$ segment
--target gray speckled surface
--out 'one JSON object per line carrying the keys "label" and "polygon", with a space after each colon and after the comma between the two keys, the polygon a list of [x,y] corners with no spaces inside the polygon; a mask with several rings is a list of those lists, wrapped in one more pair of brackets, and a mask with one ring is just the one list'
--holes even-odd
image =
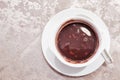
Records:
{"label": "gray speckled surface", "polygon": [[[120,11],[120,1],[118,0],[66,0],[0,0],[0,80],[76,80],[119,80],[120,78],[120,66],[119,68],[120,62]],[[98,70],[84,77],[72,78],[60,75],[50,68],[43,57],[41,47],[41,35],[45,25],[51,17],[60,11],[71,7],[81,7],[90,10],[102,18],[102,19],[106,24],[107,25],[110,32],[111,40],[110,53],[111,51],[114,60],[114,64],[112,67],[110,66],[105,65],[101,66]]]}

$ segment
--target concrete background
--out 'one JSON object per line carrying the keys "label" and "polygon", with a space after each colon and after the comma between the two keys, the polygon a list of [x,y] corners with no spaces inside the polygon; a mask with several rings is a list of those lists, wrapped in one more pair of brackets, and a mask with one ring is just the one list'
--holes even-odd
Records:
{"label": "concrete background", "polygon": [[[119,80],[120,78],[120,26],[120,1],[118,0],[0,0],[0,80]],[[110,31],[111,41],[110,51],[114,60],[114,64],[112,66],[106,65],[101,66],[98,70],[86,76],[82,77],[74,78],[63,76],[57,73],[49,67],[44,58],[42,54],[41,45],[41,35],[44,28],[46,24],[50,19],[53,16],[60,11],[71,7],[79,7],[84,8],[90,10],[99,16],[105,22],[108,27],[109,31]]]}

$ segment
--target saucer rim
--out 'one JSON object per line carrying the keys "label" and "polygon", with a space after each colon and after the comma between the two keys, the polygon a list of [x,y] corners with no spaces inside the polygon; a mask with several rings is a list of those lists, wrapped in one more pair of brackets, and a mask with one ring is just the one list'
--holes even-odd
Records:
{"label": "saucer rim", "polygon": [[[46,56],[45,55],[45,50],[43,49],[44,43],[43,44],[44,40],[45,36],[44,37],[43,35],[45,35],[46,32],[45,32],[47,28],[46,27],[48,26],[45,26],[44,30],[42,34],[42,40],[41,39],[42,45],[42,47],[43,55],[45,59],[51,68],[52,68],[57,72],[63,75],[74,77],[78,77],[74,75],[65,74],[61,72],[58,70],[57,71],[57,67],[56,69],[54,65],[53,67],[52,62],[51,65],[49,61],[48,61]],[[79,75],[77,76],[83,76],[91,73],[97,70],[104,62],[105,61],[102,61],[98,68],[89,73],[89,72],[85,74]],[[105,40],[108,41],[109,44],[106,45],[109,45],[110,45],[110,35],[109,34],[108,29],[105,30],[108,32],[108,34],[106,34],[109,38],[109,40]],[[110,47],[108,46],[108,50],[107,48],[108,51]],[[107,37],[107,39],[108,39],[108,38]],[[47,53],[46,52],[46,54],[47,54]]]}

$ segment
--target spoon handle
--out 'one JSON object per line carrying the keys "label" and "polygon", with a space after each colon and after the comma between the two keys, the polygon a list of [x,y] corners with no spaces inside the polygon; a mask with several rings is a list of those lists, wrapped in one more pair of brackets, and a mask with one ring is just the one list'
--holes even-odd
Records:
{"label": "spoon handle", "polygon": [[104,49],[103,53],[102,54],[103,57],[107,63],[113,63],[113,59],[108,51]]}

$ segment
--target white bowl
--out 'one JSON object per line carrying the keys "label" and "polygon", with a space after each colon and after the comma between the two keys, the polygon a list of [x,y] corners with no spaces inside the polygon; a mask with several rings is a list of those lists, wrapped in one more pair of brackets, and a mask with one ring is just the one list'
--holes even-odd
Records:
{"label": "white bowl", "polygon": [[[100,28],[100,24],[95,22],[96,19],[95,18],[91,18],[91,17],[90,15],[85,13],[84,15],[84,10],[82,9],[79,10],[83,10],[81,14],[82,15],[75,15],[74,12],[73,13],[71,8],[71,13],[68,13],[68,14],[61,17],[62,16],[58,16],[56,15],[60,15],[61,12],[59,13],[54,16],[51,20],[51,25],[50,23],[52,30],[51,28],[51,33],[47,35],[49,35],[49,46],[50,50],[54,53],[58,60],[59,60],[64,64],[71,67],[84,67],[90,64],[96,60],[102,52],[103,51],[105,47],[104,44],[105,44],[104,41],[104,36],[101,35],[103,35],[103,31],[101,30],[104,30]],[[70,20],[72,19],[73,20],[82,20],[90,24],[95,31],[96,29],[96,33],[98,34],[99,41],[99,45],[97,50],[94,56],[88,60],[88,61],[84,63],[80,63],[74,64],[66,61],[63,57],[58,50],[56,46],[56,40],[55,42],[56,38],[56,35],[61,26],[61,25]],[[63,12],[68,10],[66,10],[62,11]]]}

